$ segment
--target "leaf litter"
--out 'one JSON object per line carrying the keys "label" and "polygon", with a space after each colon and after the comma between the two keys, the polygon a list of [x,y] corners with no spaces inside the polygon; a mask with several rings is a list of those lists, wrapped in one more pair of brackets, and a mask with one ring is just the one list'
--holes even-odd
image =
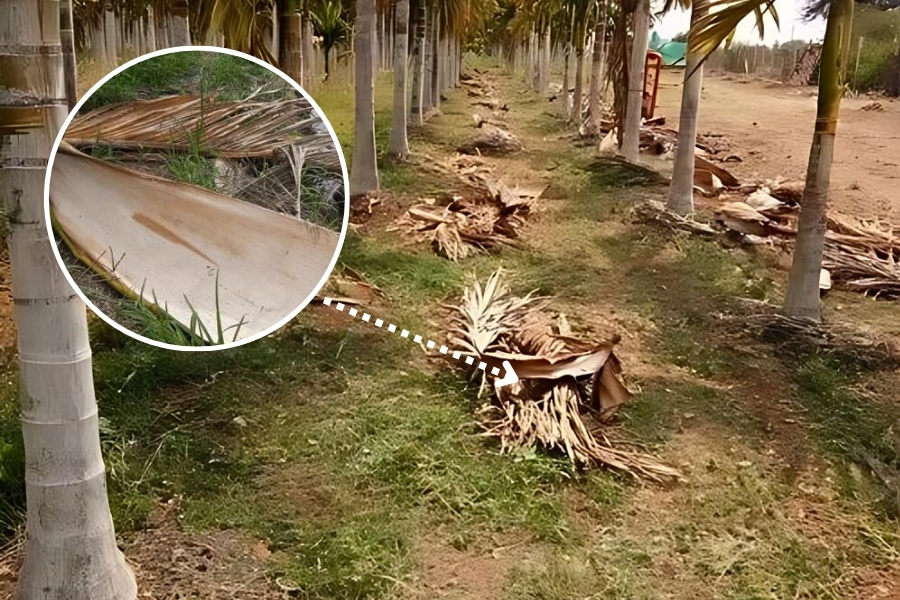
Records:
{"label": "leaf litter", "polygon": [[[550,311],[550,299],[529,294],[522,297],[512,295],[501,270],[497,270],[482,283],[473,279],[463,292],[460,302],[450,307],[448,340],[452,346],[465,349],[464,355],[474,357],[472,375],[481,378],[481,393],[491,389],[491,402],[482,409],[484,434],[499,439],[504,453],[537,446],[547,450],[563,452],[575,466],[583,468],[604,467],[656,481],[677,480],[679,471],[650,455],[614,446],[612,428],[608,425],[618,408],[633,396],[623,382],[621,364],[614,351],[618,336],[601,342],[588,341],[572,336],[564,319],[554,320]],[[478,361],[493,364],[509,361],[519,378],[518,382],[497,388],[493,385],[497,378],[489,369],[475,366]]]}

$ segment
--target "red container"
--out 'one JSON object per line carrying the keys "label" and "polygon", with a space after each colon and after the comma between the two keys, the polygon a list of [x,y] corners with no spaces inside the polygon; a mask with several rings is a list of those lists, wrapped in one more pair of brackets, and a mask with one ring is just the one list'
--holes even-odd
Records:
{"label": "red container", "polygon": [[662,55],[652,50],[647,52],[645,64],[642,106],[642,116],[645,120],[653,118],[656,106],[658,85],[661,70],[663,62]]}

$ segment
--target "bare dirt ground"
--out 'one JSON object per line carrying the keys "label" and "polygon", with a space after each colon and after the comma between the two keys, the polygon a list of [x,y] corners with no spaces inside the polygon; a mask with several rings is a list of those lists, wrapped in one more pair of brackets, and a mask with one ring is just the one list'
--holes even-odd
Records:
{"label": "bare dirt ground", "polygon": [[[789,180],[804,180],[816,111],[815,88],[786,86],[775,82],[734,75],[713,73],[705,78],[700,113],[699,132],[724,135],[733,145],[733,152],[744,161],[729,167],[740,179],[763,180],[779,177]],[[862,110],[873,101],[865,96],[842,100],[831,183],[831,206],[839,212],[866,218],[880,218],[900,222],[900,197],[895,193],[900,181],[900,101],[877,97],[882,110]],[[682,88],[683,71],[665,70],[662,75],[656,114],[667,117],[667,125],[677,130]]]}

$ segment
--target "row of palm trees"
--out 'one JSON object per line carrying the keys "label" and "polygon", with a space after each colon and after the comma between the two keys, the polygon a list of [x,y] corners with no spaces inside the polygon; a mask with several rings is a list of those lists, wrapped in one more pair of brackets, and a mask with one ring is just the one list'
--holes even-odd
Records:
{"label": "row of palm trees", "polygon": [[[565,62],[562,99],[564,115],[581,121],[585,48],[593,44],[588,121],[596,131],[603,112],[605,89],[612,88],[620,155],[631,161],[638,162],[645,63],[651,20],[650,0],[513,0],[503,47],[512,68],[524,68],[526,79],[540,93],[547,94],[553,49],[562,49]],[[786,316],[820,321],[819,285],[827,220],[827,200],[836,129],[848,57],[854,0],[810,0],[805,10],[807,18],[827,18],[821,65],[817,112],[801,209],[794,255],[782,310]],[[691,23],[679,123],[678,141],[668,196],[668,208],[681,216],[693,215],[694,164],[704,61],[714,50],[731,39],[739,23],[749,17],[754,18],[761,36],[767,21],[779,22],[774,0],[666,0],[662,13],[677,7],[691,11]],[[569,53],[575,52],[575,79],[570,112]],[[881,8],[896,8],[900,0],[861,0]]]}
{"label": "row of palm trees", "polygon": [[[74,45],[116,39],[116,15],[136,14],[144,44],[157,43],[156,19],[166,23],[166,44],[187,32],[192,39],[212,30],[222,43],[284,65],[302,63],[310,25],[323,33],[327,28],[311,14],[329,0],[201,0],[193,4],[177,0],[136,0],[118,3],[76,0],[74,8],[59,0],[6,0],[0,3],[0,22],[16,26],[0,28],[0,51],[10,73],[30,73],[1,84],[11,93],[1,94],[0,196],[10,217],[12,270],[18,332],[28,513],[25,559],[19,579],[19,598],[63,598],[75,600],[132,600],[136,595],[134,580],[117,547],[106,494],[84,306],[72,292],[55,263],[45,226],[42,196],[45,167],[53,139],[66,114],[63,57],[74,57]],[[649,0],[465,0],[357,0],[353,6],[330,7],[330,21],[352,22],[356,81],[356,124],[351,181],[354,194],[378,189],[374,117],[374,79],[378,64],[392,64],[394,72],[394,106],[389,151],[400,158],[408,155],[407,126],[440,105],[440,93],[457,83],[463,47],[472,41],[503,41],[540,91],[548,90],[552,49],[561,46],[576,54],[576,96],[581,95],[589,37],[593,37],[589,107],[593,118],[599,118],[606,77],[614,90],[621,126],[623,155],[635,161],[640,122],[640,93],[650,9]],[[818,285],[824,236],[829,177],[854,0],[822,0],[812,8],[827,15],[817,112],[796,248],[784,306],[789,315],[819,319]],[[679,142],[669,203],[674,211],[687,215],[692,212],[692,171],[702,62],[748,15],[775,16],[774,0],[694,0]],[[580,118],[581,100],[572,109]]]}

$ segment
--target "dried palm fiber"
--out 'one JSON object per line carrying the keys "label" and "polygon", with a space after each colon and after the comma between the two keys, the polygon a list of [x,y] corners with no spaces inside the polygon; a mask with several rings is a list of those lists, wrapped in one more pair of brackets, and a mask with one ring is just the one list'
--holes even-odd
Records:
{"label": "dried palm fiber", "polygon": [[[830,274],[830,280],[849,289],[862,292],[868,295],[890,298],[900,298],[900,234],[895,226],[886,223],[860,220],[833,213],[828,219],[822,267]],[[756,208],[745,202],[726,202],[716,210],[716,221],[728,230],[755,237],[756,239],[775,236],[786,241],[792,240],[796,234],[797,209],[787,205],[770,203],[765,207]],[[679,221],[666,214],[668,210],[660,204],[646,203],[635,213],[642,220],[654,220],[673,227],[684,228]]]}
{"label": "dried palm fiber", "polygon": [[223,158],[270,157],[283,147],[299,143],[306,151],[306,160],[340,170],[340,163],[331,135],[323,131],[324,127],[313,106],[304,98],[269,101],[246,100],[230,102],[218,101],[215,97],[170,96],[162,98],[110,105],[75,117],[66,130],[64,140],[75,146],[101,144],[134,149],[165,149],[188,150],[198,145],[202,150]]}
{"label": "dried palm fiber", "polygon": [[[621,380],[621,366],[613,351],[616,340],[596,344],[554,332],[548,312],[549,300],[528,295],[521,297],[512,295],[502,278],[502,272],[496,271],[482,284],[475,280],[465,289],[460,304],[451,307],[449,341],[452,346],[465,349],[465,354],[493,366],[507,359],[519,377],[519,382],[494,389],[493,403],[486,408],[485,434],[499,438],[503,451],[539,445],[547,449],[563,451],[573,463],[581,467],[606,467],[655,480],[677,478],[678,471],[651,456],[613,447],[602,426],[631,395]],[[473,368],[473,375],[482,377],[482,390],[496,379],[490,369]]]}
{"label": "dried palm fiber", "polygon": [[545,188],[520,188],[512,189],[488,174],[489,170],[477,161],[471,161],[462,156],[448,163],[430,161],[430,170],[457,178],[465,186],[459,195],[447,195],[412,206],[390,229],[405,231],[417,241],[430,243],[438,254],[455,261],[465,258],[473,253],[493,249],[506,244],[512,244],[517,237],[517,231],[533,208]]}
{"label": "dried palm fiber", "polygon": [[286,317],[311,295],[327,271],[338,248],[339,235],[325,228],[191,185],[175,182],[94,159],[62,144],[54,160],[50,182],[50,208],[54,227],[79,259],[102,276],[121,293],[154,304],[188,328],[195,317],[211,332],[220,318],[228,340],[245,338],[264,331]]}

